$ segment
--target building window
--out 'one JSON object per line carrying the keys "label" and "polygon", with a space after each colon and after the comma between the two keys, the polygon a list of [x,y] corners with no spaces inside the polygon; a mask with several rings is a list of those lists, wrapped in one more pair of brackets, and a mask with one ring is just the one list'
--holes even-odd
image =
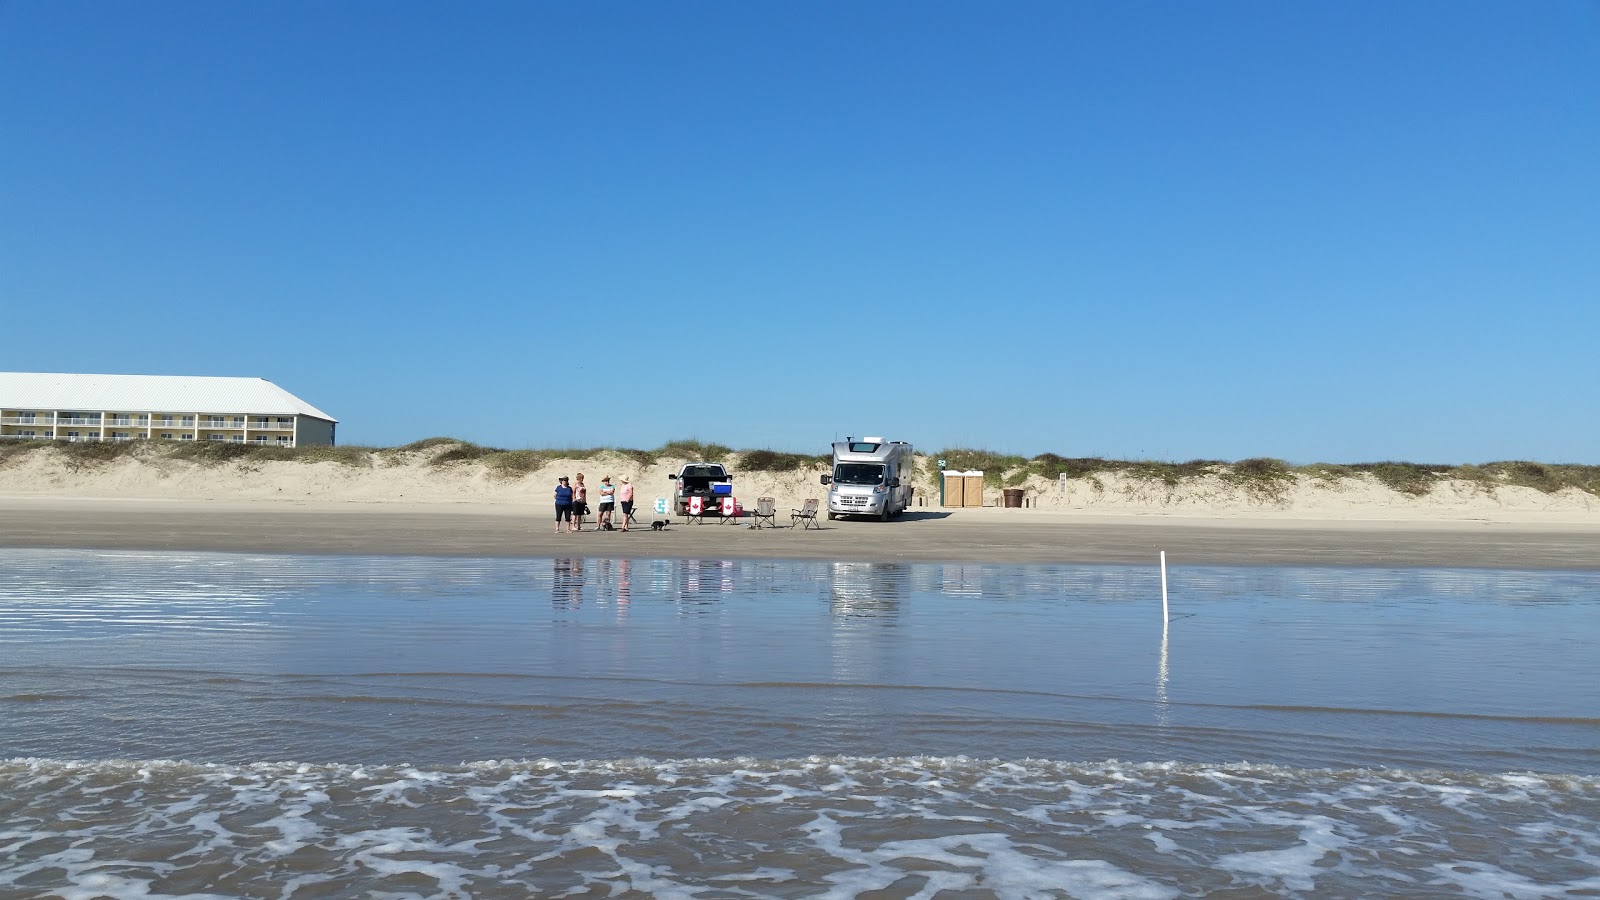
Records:
{"label": "building window", "polygon": [[230,435],[230,441],[234,443],[244,443],[244,436],[241,434]]}
{"label": "building window", "polygon": [[34,424],[36,419],[35,412],[19,412],[18,419],[21,424]]}
{"label": "building window", "polygon": [[192,434],[187,433],[180,435],[179,440],[184,441],[191,441],[195,438]]}
{"label": "building window", "polygon": [[123,415],[117,415],[112,417],[111,424],[116,425],[130,425],[131,421],[130,417]]}
{"label": "building window", "polygon": [[293,424],[293,419],[290,417],[277,417],[277,423],[280,428],[292,428]]}
{"label": "building window", "polygon": [[192,416],[182,416],[180,424],[187,427],[192,427],[195,423],[195,418]]}
{"label": "building window", "polygon": [[170,440],[174,439],[173,433],[169,432],[164,432],[160,435],[163,440]]}
{"label": "building window", "polygon": [[207,440],[214,441],[221,441],[225,440],[225,436],[220,434],[211,434],[207,436]]}
{"label": "building window", "polygon": [[78,431],[69,430],[66,434],[67,440],[72,441],[79,440],[82,434]]}
{"label": "building window", "polygon": [[171,426],[173,423],[173,416],[169,415],[163,415],[159,417],[159,424],[166,426]]}
{"label": "building window", "polygon": [[286,446],[290,445],[292,441],[291,437],[287,435],[278,435],[276,439],[278,444]]}
{"label": "building window", "polygon": [[112,439],[118,441],[125,441],[130,439],[130,433],[118,431],[113,433]]}
{"label": "building window", "polygon": [[31,430],[26,430],[18,432],[18,436],[22,438],[35,438],[37,435],[35,431]]}

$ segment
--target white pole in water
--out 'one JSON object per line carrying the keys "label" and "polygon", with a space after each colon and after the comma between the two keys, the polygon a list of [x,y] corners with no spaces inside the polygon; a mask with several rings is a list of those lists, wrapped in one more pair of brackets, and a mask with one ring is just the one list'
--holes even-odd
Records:
{"label": "white pole in water", "polygon": [[1160,553],[1161,584],[1162,588],[1163,616],[1164,627],[1165,629],[1165,623],[1169,621],[1168,592],[1166,561],[1165,551],[1163,549]]}

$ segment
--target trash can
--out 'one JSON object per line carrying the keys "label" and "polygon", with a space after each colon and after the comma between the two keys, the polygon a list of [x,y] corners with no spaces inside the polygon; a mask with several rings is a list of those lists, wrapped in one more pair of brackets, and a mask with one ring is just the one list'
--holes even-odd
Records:
{"label": "trash can", "polygon": [[1005,489],[1003,492],[1003,502],[1005,508],[1021,508],[1023,504],[1024,489]]}

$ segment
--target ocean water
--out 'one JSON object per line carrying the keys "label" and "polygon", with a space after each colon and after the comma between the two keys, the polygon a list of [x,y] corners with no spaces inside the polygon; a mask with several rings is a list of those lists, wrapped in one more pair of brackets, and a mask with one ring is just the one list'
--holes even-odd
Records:
{"label": "ocean water", "polygon": [[488,560],[0,550],[0,897],[773,897],[1600,896],[1600,572],[1172,567],[1170,621],[1163,624],[1155,566],[916,565],[716,560]]}

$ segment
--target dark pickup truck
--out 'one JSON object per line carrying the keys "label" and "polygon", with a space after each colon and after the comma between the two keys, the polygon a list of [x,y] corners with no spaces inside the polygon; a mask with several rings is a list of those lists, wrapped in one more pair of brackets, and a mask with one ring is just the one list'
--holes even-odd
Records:
{"label": "dark pickup truck", "polygon": [[689,498],[699,496],[703,498],[707,509],[713,508],[722,495],[718,494],[714,486],[720,484],[731,485],[731,477],[723,465],[714,463],[690,463],[683,466],[677,474],[671,477],[675,482],[674,507],[677,515],[686,515]]}

